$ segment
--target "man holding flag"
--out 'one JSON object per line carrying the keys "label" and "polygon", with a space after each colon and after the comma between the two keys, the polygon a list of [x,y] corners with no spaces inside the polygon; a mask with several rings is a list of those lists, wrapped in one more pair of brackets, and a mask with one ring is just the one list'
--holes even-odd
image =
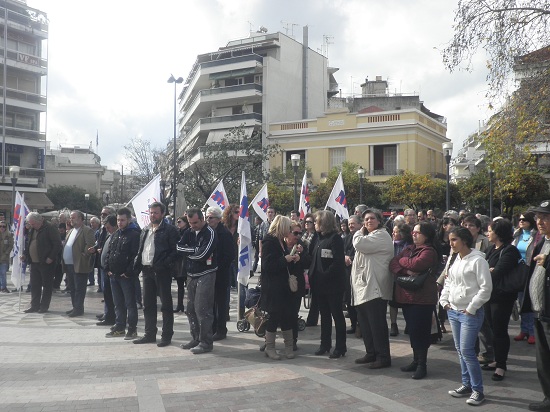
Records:
{"label": "man holding flag", "polygon": [[35,212],[32,212],[27,215],[26,220],[31,227],[29,234],[29,242],[24,254],[23,258],[27,263],[31,265],[30,276],[32,286],[31,291],[31,306],[23,312],[28,313],[46,313],[50,305],[53,288],[53,283],[55,263],[62,246],[59,234],[57,230],[39,214]]}

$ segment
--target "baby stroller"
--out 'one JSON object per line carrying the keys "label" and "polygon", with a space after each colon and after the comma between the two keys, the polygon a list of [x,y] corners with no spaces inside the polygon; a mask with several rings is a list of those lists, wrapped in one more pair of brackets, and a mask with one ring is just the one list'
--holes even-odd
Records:
{"label": "baby stroller", "polygon": [[261,293],[260,287],[253,288],[248,288],[245,299],[245,307],[249,309],[244,314],[244,319],[239,320],[237,323],[237,330],[240,332],[244,332],[249,330],[251,325],[253,326],[255,334],[259,337],[265,336],[265,325],[267,318],[267,313],[259,308],[259,304]]}

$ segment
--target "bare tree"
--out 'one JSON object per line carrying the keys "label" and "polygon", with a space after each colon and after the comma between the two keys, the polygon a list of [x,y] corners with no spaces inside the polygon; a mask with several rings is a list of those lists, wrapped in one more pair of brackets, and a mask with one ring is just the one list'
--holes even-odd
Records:
{"label": "bare tree", "polygon": [[516,57],[523,55],[550,44],[550,0],[459,0],[455,16],[454,37],[443,51],[443,61],[447,69],[451,72],[459,68],[472,69],[472,58],[479,49],[484,49],[488,56],[487,66],[488,70],[487,78],[489,85],[487,97],[492,98],[505,94]]}

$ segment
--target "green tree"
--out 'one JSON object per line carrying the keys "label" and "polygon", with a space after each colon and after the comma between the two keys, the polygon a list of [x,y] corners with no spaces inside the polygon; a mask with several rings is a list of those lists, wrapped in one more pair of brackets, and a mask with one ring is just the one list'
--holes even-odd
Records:
{"label": "green tree", "polygon": [[184,187],[185,198],[189,206],[202,207],[218,183],[222,179],[230,202],[239,202],[242,171],[245,171],[247,188],[259,187],[265,182],[267,177],[264,173],[264,163],[281,149],[276,145],[262,146],[261,130],[254,131],[250,137],[246,133],[243,125],[230,130],[220,142],[208,144],[191,153],[187,153],[180,163],[186,162],[197,155],[201,159],[193,163],[178,180]]}
{"label": "green tree", "polygon": [[[406,170],[403,174],[392,177],[385,183],[384,196],[387,202],[395,204],[405,205],[415,210],[431,208],[441,208],[445,209],[446,189],[446,181],[439,179],[432,178],[429,174],[422,175],[413,173]],[[458,194],[454,184],[451,184],[451,207],[459,203]]]}
{"label": "green tree", "polygon": [[[341,165],[341,169],[336,167],[330,170],[327,178],[325,182],[320,184],[310,192],[310,202],[315,210],[324,209],[330,194],[341,170],[348,207],[348,211],[352,213],[357,205],[360,204],[360,180],[357,171],[360,167],[357,163],[345,162]],[[381,187],[376,185],[366,178],[363,179],[363,203],[373,207],[384,209],[388,204],[382,200],[382,192]]]}
{"label": "green tree", "polygon": [[87,202],[85,198],[86,190],[76,186],[60,185],[62,186],[53,185],[48,188],[47,193],[48,198],[52,201],[56,210],[67,208],[71,210],[79,210],[85,213],[96,215],[99,215],[102,207],[102,201],[94,194],[90,193],[89,199]]}
{"label": "green tree", "polygon": [[[483,168],[470,175],[469,178],[459,181],[457,185],[461,197],[466,204],[467,209],[476,212],[487,212],[489,208],[490,186],[488,169]],[[500,198],[494,194],[494,208],[498,207]]]}

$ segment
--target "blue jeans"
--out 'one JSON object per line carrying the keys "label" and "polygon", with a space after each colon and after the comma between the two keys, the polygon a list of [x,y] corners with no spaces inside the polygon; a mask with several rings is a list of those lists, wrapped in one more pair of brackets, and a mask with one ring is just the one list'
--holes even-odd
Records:
{"label": "blue jeans", "polygon": [[483,323],[484,315],[484,311],[481,307],[474,315],[469,315],[452,309],[448,310],[448,318],[452,331],[455,344],[459,357],[461,367],[462,379],[462,385],[470,387],[475,391],[483,393],[483,385],[481,368],[475,352],[475,346],[478,334]]}
{"label": "blue jeans", "polygon": [[[534,331],[534,314],[535,313],[531,312],[520,313],[521,319],[521,332],[526,333],[530,336],[534,336],[535,332]],[[523,302],[524,294],[524,292],[520,292],[518,295],[518,299],[520,303]]]}
{"label": "blue jeans", "polygon": [[7,288],[7,281],[6,274],[9,267],[9,264],[7,263],[0,263],[0,290],[3,290]]}
{"label": "blue jeans", "polygon": [[131,278],[125,278],[113,275],[110,278],[111,289],[114,303],[116,316],[115,321],[116,330],[125,330],[126,326],[126,321],[128,321],[128,331],[132,332],[136,331],[138,316],[137,305],[135,297],[135,279]]}

